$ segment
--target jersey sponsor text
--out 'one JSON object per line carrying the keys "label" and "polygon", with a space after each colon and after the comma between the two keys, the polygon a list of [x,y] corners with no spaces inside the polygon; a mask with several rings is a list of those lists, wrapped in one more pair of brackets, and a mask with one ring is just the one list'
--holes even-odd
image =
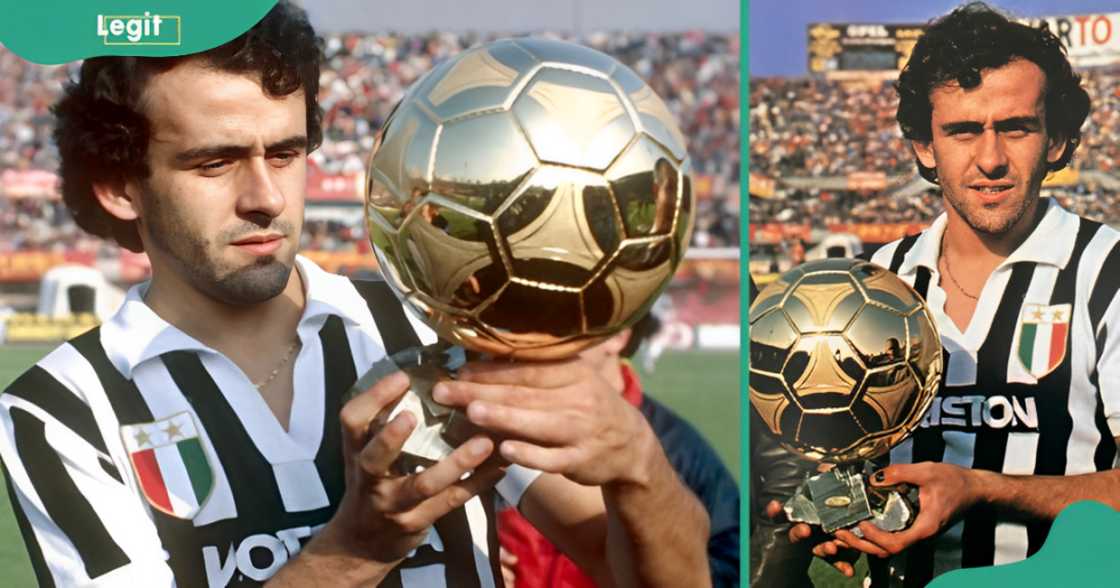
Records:
{"label": "jersey sponsor text", "polygon": [[1029,397],[995,395],[991,396],[973,395],[936,397],[919,426],[923,428],[938,427],[953,429],[1010,429],[1018,431],[1038,431],[1038,412],[1035,398]]}

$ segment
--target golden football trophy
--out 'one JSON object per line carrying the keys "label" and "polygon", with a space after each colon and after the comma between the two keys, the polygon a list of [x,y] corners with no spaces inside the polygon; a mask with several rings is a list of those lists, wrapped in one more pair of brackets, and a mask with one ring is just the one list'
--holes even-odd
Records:
{"label": "golden football trophy", "polygon": [[922,420],[936,393],[942,368],[942,348],[934,323],[924,302],[910,286],[887,270],[870,263],[851,259],[829,259],[806,263],[786,273],[759,293],[750,310],[749,403],[783,446],[811,460],[835,465],[830,471],[808,478],[784,507],[790,520],[821,525],[826,532],[851,526],[867,518],[884,530],[899,530],[909,525],[917,511],[917,489],[904,487],[889,489],[865,486],[864,477],[871,472],[870,461],[905,439]]}
{"label": "golden football trophy", "polygon": [[[544,360],[569,357],[632,324],[648,310],[683,258],[694,220],[686,143],[666,106],[633,71],[605,54],[573,43],[516,37],[473,48],[441,64],[411,86],[376,137],[366,180],[365,221],[383,276],[405,305],[440,335],[441,343],[405,354],[394,363],[409,372],[414,385],[396,410],[413,410],[421,422],[405,446],[405,454],[436,462],[471,433],[462,415],[431,400],[430,389],[438,379],[451,377],[466,357],[461,348],[493,358]],[[384,373],[381,368],[361,383]]]}

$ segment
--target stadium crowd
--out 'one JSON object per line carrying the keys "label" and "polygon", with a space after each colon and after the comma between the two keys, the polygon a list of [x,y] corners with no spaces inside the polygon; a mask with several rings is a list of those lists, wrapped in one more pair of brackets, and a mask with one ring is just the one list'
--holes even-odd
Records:
{"label": "stadium crowd", "polygon": [[889,82],[841,83],[820,78],[758,78],[751,80],[750,111],[750,168],[752,172],[772,177],[836,177],[859,171],[880,171],[893,175],[911,172],[913,166],[894,117],[898,101]]}
{"label": "stadium crowd", "polygon": [[[888,178],[901,177],[896,186],[906,185],[906,178],[916,176],[916,166],[894,118],[898,100],[891,81],[832,81],[821,78],[755,78],[750,81],[750,173],[779,181],[773,198],[751,198],[749,205],[751,223],[784,222],[824,227],[835,223],[927,223],[942,211],[937,191],[859,191],[828,189],[822,187],[857,172],[883,172]],[[1084,175],[1072,185],[1046,190],[1071,211],[1110,223],[1120,222],[1120,150],[1120,68],[1093,68],[1080,71],[1094,106],[1083,130],[1083,144],[1076,153],[1072,167],[1078,172],[1104,173],[1115,178],[1107,187]],[[789,178],[807,179],[821,188],[789,187],[781,182]]]}
{"label": "stadium crowd", "polygon": [[[780,199],[752,198],[749,203],[751,223],[782,223],[807,224],[821,228],[831,225],[849,223],[881,224],[888,223],[929,223],[942,211],[940,193],[933,188],[907,196],[898,196],[886,193],[866,193],[843,190],[838,191],[801,189],[790,190]],[[1055,197],[1066,209],[1086,217],[1114,224],[1120,221],[1120,191],[1105,188],[1092,182],[1087,182],[1065,187],[1043,190],[1043,194]]]}
{"label": "stadium crowd", "polygon": [[1120,174],[1120,70],[1104,70],[1084,70],[1083,75],[1083,84],[1090,96],[1093,106],[1082,134],[1084,142],[1078,152],[1081,168]]}
{"label": "stadium crowd", "polygon": [[[915,172],[913,161],[896,122],[897,96],[890,81],[842,81],[819,78],[753,78],[751,82],[750,107],[750,169],[755,173],[770,177],[839,177],[855,172],[883,172],[890,176],[911,174]],[[1094,107],[1083,131],[1085,149],[1078,150],[1075,166],[1081,169],[1115,172],[1120,158],[1120,70],[1112,68],[1082,69],[1083,84],[1089,93]]]}
{"label": "stadium crowd", "polygon": [[[712,197],[697,201],[694,243],[708,247],[738,246],[739,138],[739,36],[689,31],[677,34],[599,33],[575,40],[616,56],[647,80],[680,122],[689,143],[694,172],[710,176]],[[413,81],[442,61],[468,47],[490,40],[500,35],[433,33],[422,35],[378,34],[334,34],[325,36],[325,62],[321,76],[320,103],[324,110],[324,143],[310,158],[321,171],[330,174],[362,173],[376,131]],[[78,64],[47,66],[33,65],[0,47],[0,174],[7,170],[57,170],[58,156],[50,137],[52,126],[51,106],[66,80],[75,78]],[[0,185],[0,251],[36,248],[96,246],[75,226],[60,203],[45,200],[5,196]],[[312,223],[305,245],[314,248],[353,250],[361,238],[350,224],[339,222]]]}
{"label": "stadium crowd", "polygon": [[928,190],[909,197],[897,197],[883,193],[867,194],[855,191],[841,190],[797,189],[787,191],[784,198],[776,199],[751,198],[749,205],[751,223],[781,222],[790,223],[809,223],[815,226],[824,226],[843,223],[893,223],[928,222],[941,211],[939,195],[933,190]]}
{"label": "stadium crowd", "polygon": [[0,46],[0,171],[7,169],[42,169],[54,171],[58,166],[58,154],[50,138],[53,118],[49,109],[60,93],[63,83],[77,72],[77,64],[62,66],[41,66],[28,62]]}

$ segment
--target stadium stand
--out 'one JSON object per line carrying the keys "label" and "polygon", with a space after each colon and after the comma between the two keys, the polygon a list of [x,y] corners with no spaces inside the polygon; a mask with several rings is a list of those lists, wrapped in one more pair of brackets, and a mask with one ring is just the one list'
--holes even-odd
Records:
{"label": "stadium stand", "polygon": [[[877,245],[920,230],[941,212],[941,196],[934,186],[920,179],[913,159],[894,118],[898,100],[890,80],[872,76],[839,79],[822,77],[753,78],[750,87],[750,213],[751,268],[765,284],[773,273],[795,265],[803,251],[832,233],[854,234],[872,251]],[[1070,169],[1050,177],[1044,185],[1043,195],[1054,197],[1069,211],[1115,225],[1120,219],[1120,67],[1115,65],[1080,69],[1084,85],[1093,100],[1093,108],[1082,134],[1084,141],[1076,153]]]}
{"label": "stadium stand", "polygon": [[[696,220],[690,257],[667,296],[684,318],[677,327],[704,333],[705,326],[738,325],[738,252],[740,230],[739,35],[693,31],[681,33],[592,33],[580,38],[548,35],[580,42],[617,57],[643,77],[666,103],[689,138]],[[0,309],[29,311],[10,317],[9,339],[52,340],[76,328],[32,314],[40,280],[53,266],[75,264],[97,267],[111,283],[123,286],[147,277],[147,258],[88,235],[76,226],[59,197],[57,151],[51,139],[53,120],[50,109],[67,80],[76,77],[78,64],[35,66],[0,46]],[[442,61],[471,46],[509,35],[464,33],[396,34],[326,34],[320,100],[324,113],[324,142],[309,158],[307,217],[302,246],[303,252],[329,271],[356,274],[376,269],[362,222],[360,190],[373,136],[410,84]],[[719,346],[738,346],[738,334],[719,338]]]}
{"label": "stadium stand", "polygon": [[[697,205],[694,243],[702,247],[737,247],[739,239],[739,52],[737,35],[692,32],[675,34],[596,33],[576,40],[618,57],[645,78],[670,107],[690,141]],[[378,34],[333,34],[325,37],[325,66],[322,73],[320,102],[325,112],[323,146],[312,155],[310,201],[356,201],[359,183],[350,180],[363,172],[374,134],[411,82],[443,60],[468,47],[503,35],[433,33],[424,35]],[[57,152],[50,138],[52,119],[49,109],[65,81],[75,75],[77,65],[45,66],[31,64],[0,47],[0,252],[69,249],[98,249],[102,246],[76,228],[57,199]],[[336,219],[313,222],[304,244],[313,249],[352,251],[362,247],[360,225]]]}

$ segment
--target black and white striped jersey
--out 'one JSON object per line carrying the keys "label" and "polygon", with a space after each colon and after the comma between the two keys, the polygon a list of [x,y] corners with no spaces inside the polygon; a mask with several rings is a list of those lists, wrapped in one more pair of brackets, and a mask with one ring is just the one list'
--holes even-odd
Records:
{"label": "black and white striped jersey", "polygon": [[[152,586],[236,586],[261,584],[281,568],[334,513],[344,489],[339,413],[342,394],[398,341],[435,342],[435,334],[404,310],[388,290],[379,290],[391,310],[374,312],[349,279],[326,273],[304,258],[296,258],[305,284],[307,304],[297,330],[302,346],[294,361],[294,394],[288,431],[282,428],[245,374],[229,359],[160,319],[141,299],[142,286],[133,287],[119,312],[103,325],[60,346],[23,374],[0,397],[0,451],[14,509],[41,585]],[[494,512],[496,494],[490,491],[438,521],[426,540],[386,581],[386,586],[501,586]],[[529,470],[513,468],[496,490],[507,501],[515,505],[534,476]]]}
{"label": "black and white striped jersey", "polygon": [[[871,260],[896,272],[926,299],[939,330],[946,362],[942,381],[931,408],[913,435],[890,451],[891,463],[938,461],[1010,474],[1073,475],[1114,468],[1117,454],[1114,438],[1120,434],[1120,232],[1068,212],[1049,199],[1042,199],[1045,215],[1028,239],[992,273],[982,291],[972,320],[963,334],[944,312],[946,294],[939,285],[938,256],[947,218],[943,213],[925,232],[883,246]],[[1021,524],[985,507],[977,507],[935,538],[917,544],[891,560],[892,583],[921,587],[936,575],[952,569],[1017,562],[1039,550],[1049,530],[1049,522]],[[887,579],[876,574],[875,586]]]}

